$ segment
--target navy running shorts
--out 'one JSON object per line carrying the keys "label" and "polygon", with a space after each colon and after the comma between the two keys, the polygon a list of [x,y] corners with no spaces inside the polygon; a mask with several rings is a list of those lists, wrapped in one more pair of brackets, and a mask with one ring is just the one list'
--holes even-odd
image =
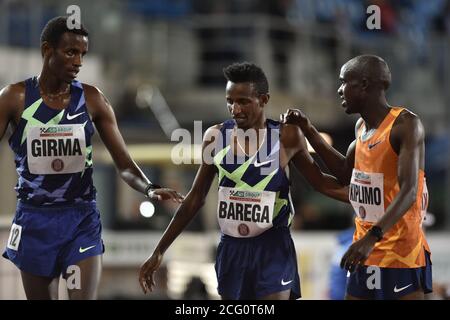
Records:
{"label": "navy running shorts", "polygon": [[291,299],[300,298],[300,284],[295,247],[288,227],[281,227],[270,229],[255,237],[249,238],[237,238],[226,235],[222,235],[221,241],[218,247],[215,268],[218,281],[218,292],[223,298],[236,300],[247,299],[259,299],[267,295],[291,289]]}
{"label": "navy running shorts", "polygon": [[426,266],[418,268],[380,268],[373,266],[360,266],[353,272],[348,274],[346,292],[351,296],[364,299],[383,300],[395,300],[416,291],[421,290],[426,294],[432,292],[432,266],[430,254],[425,251],[426,259]]}
{"label": "navy running shorts", "polygon": [[34,275],[48,277],[59,277],[62,273],[64,277],[68,267],[86,258],[103,254],[104,247],[101,235],[102,228],[100,219],[100,215],[95,202],[56,207],[38,207],[23,203],[19,201],[8,241],[3,256],[13,262],[20,270]]}

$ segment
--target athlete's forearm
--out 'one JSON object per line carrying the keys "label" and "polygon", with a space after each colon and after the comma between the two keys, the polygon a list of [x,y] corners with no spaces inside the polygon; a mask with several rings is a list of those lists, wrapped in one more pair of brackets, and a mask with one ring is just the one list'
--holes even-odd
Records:
{"label": "athlete's forearm", "polygon": [[134,164],[135,165],[131,167],[120,171],[120,175],[123,180],[131,187],[136,190],[142,193],[145,193],[145,190],[147,186],[150,182],[149,180],[139,168],[138,166]]}
{"label": "athlete's forearm", "polygon": [[334,177],[326,174],[324,174],[324,177],[323,182],[320,187],[316,190],[334,199],[344,202],[349,203],[349,199],[348,194],[349,190],[348,186],[344,186],[340,184],[338,180]]}
{"label": "athlete's forearm", "polygon": [[163,255],[173,242],[181,233],[187,226],[195,216],[204,203],[204,200],[197,200],[192,197],[188,195],[183,203],[180,205],[171,221],[160,240],[157,246],[154,251],[159,254]]}
{"label": "athlete's forearm", "polygon": [[415,188],[404,188],[400,190],[400,191],[391,203],[386,210],[386,212],[376,224],[378,226],[382,229],[383,233],[385,233],[391,229],[402,217],[411,207],[415,203],[416,199],[417,191]]}
{"label": "athlete's forearm", "polygon": [[337,177],[341,181],[343,181],[343,169],[345,166],[345,156],[343,155],[327,143],[314,126],[311,125],[303,130],[305,136],[313,148],[321,158],[332,174]]}

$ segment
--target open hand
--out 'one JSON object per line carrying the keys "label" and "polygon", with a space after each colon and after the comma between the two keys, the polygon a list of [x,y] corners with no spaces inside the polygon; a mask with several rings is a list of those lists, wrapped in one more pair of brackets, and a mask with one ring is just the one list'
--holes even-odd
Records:
{"label": "open hand", "polygon": [[139,276],[139,282],[142,289],[145,294],[154,290],[155,285],[154,276],[155,271],[159,268],[163,258],[162,254],[153,253],[143,264],[140,269]]}
{"label": "open hand", "polygon": [[149,199],[154,200],[162,201],[164,200],[168,200],[172,199],[175,202],[182,203],[185,197],[179,193],[171,189],[167,188],[159,188],[157,189],[151,190],[148,195]]}

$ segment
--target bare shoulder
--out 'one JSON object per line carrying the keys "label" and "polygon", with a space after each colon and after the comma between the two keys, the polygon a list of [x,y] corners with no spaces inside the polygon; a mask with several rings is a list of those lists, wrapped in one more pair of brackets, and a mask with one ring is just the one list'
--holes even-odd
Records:
{"label": "bare shoulder", "polygon": [[22,81],[17,83],[8,85],[2,89],[1,89],[0,93],[0,97],[3,99],[10,99],[14,101],[15,100],[24,99],[25,95],[25,82]]}
{"label": "bare shoulder", "polygon": [[404,109],[399,115],[396,120],[394,124],[394,126],[401,126],[405,125],[410,126],[422,126],[422,123],[418,115],[410,111],[411,110]]}
{"label": "bare shoulder", "polygon": [[220,138],[221,136],[221,130],[223,126],[223,123],[219,124],[216,124],[208,128],[205,132],[203,141],[208,144],[213,142]]}
{"label": "bare shoulder", "polygon": [[400,114],[395,121],[392,129],[394,134],[403,137],[410,135],[420,137],[424,137],[424,128],[422,123],[418,115],[406,109],[400,113]]}
{"label": "bare shoulder", "polygon": [[24,81],[13,84],[11,84],[1,89],[0,94],[0,106],[3,110],[7,110],[7,111],[11,116],[18,112],[23,110],[25,101],[25,82]]}
{"label": "bare shoulder", "polygon": [[86,103],[87,108],[94,121],[98,116],[102,117],[106,115],[110,116],[112,112],[112,109],[109,102],[103,92],[95,86],[90,85],[83,83],[82,85],[83,87]]}
{"label": "bare shoulder", "polygon": [[425,131],[422,123],[418,115],[406,109],[404,109],[396,119],[393,125],[391,133],[391,142],[394,146],[394,150],[399,151],[399,147],[401,146],[404,141],[409,141],[412,143],[423,143],[425,136]]}
{"label": "bare shoulder", "polygon": [[90,85],[88,84],[82,83],[83,88],[85,97],[87,102],[90,101],[98,99],[106,99],[106,98],[101,90],[95,86]]}

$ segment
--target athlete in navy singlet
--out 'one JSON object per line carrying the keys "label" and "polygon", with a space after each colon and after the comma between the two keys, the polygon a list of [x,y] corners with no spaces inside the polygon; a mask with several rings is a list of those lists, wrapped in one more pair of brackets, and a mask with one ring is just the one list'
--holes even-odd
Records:
{"label": "athlete in navy singlet", "polygon": [[40,75],[6,87],[0,91],[0,140],[9,126],[13,129],[9,142],[14,153],[16,167],[19,178],[16,188],[18,200],[16,212],[3,256],[12,261],[20,270],[27,299],[58,299],[58,283],[60,275],[67,276],[68,272],[79,270],[80,284],[68,290],[70,299],[96,299],[101,272],[101,256],[104,250],[101,234],[101,223],[95,200],[96,192],[92,182],[92,149],[91,138],[94,133],[94,124],[110,154],[121,176],[131,187],[155,200],[172,200],[181,202],[183,197],[174,191],[154,185],[149,181],[131,158],[118,128],[112,108],[103,94],[96,88],[75,80],[88,49],[88,32],[82,25],[77,29],[68,29],[66,17],[57,17],[48,22],[41,35],[41,51],[43,59],[43,67]]}
{"label": "athlete in navy singlet", "polygon": [[225,299],[274,299],[278,300],[300,297],[300,288],[295,249],[289,229],[293,212],[290,205],[289,192],[288,165],[292,163],[305,177],[316,190],[340,200],[347,201],[348,189],[341,186],[335,178],[323,174],[308,152],[303,134],[296,126],[283,124],[266,118],[264,110],[269,100],[268,81],[262,69],[251,63],[237,63],[224,68],[224,74],[227,80],[226,93],[227,107],[233,119],[209,128],[205,134],[203,145],[203,160],[193,184],[192,188],[152,254],[141,267],[139,279],[144,292],[152,290],[154,285],[153,276],[162,261],[164,253],[196,214],[204,202],[216,173],[219,178],[219,199],[217,215],[222,234],[221,241],[218,248],[215,267],[218,281],[218,293]]}

